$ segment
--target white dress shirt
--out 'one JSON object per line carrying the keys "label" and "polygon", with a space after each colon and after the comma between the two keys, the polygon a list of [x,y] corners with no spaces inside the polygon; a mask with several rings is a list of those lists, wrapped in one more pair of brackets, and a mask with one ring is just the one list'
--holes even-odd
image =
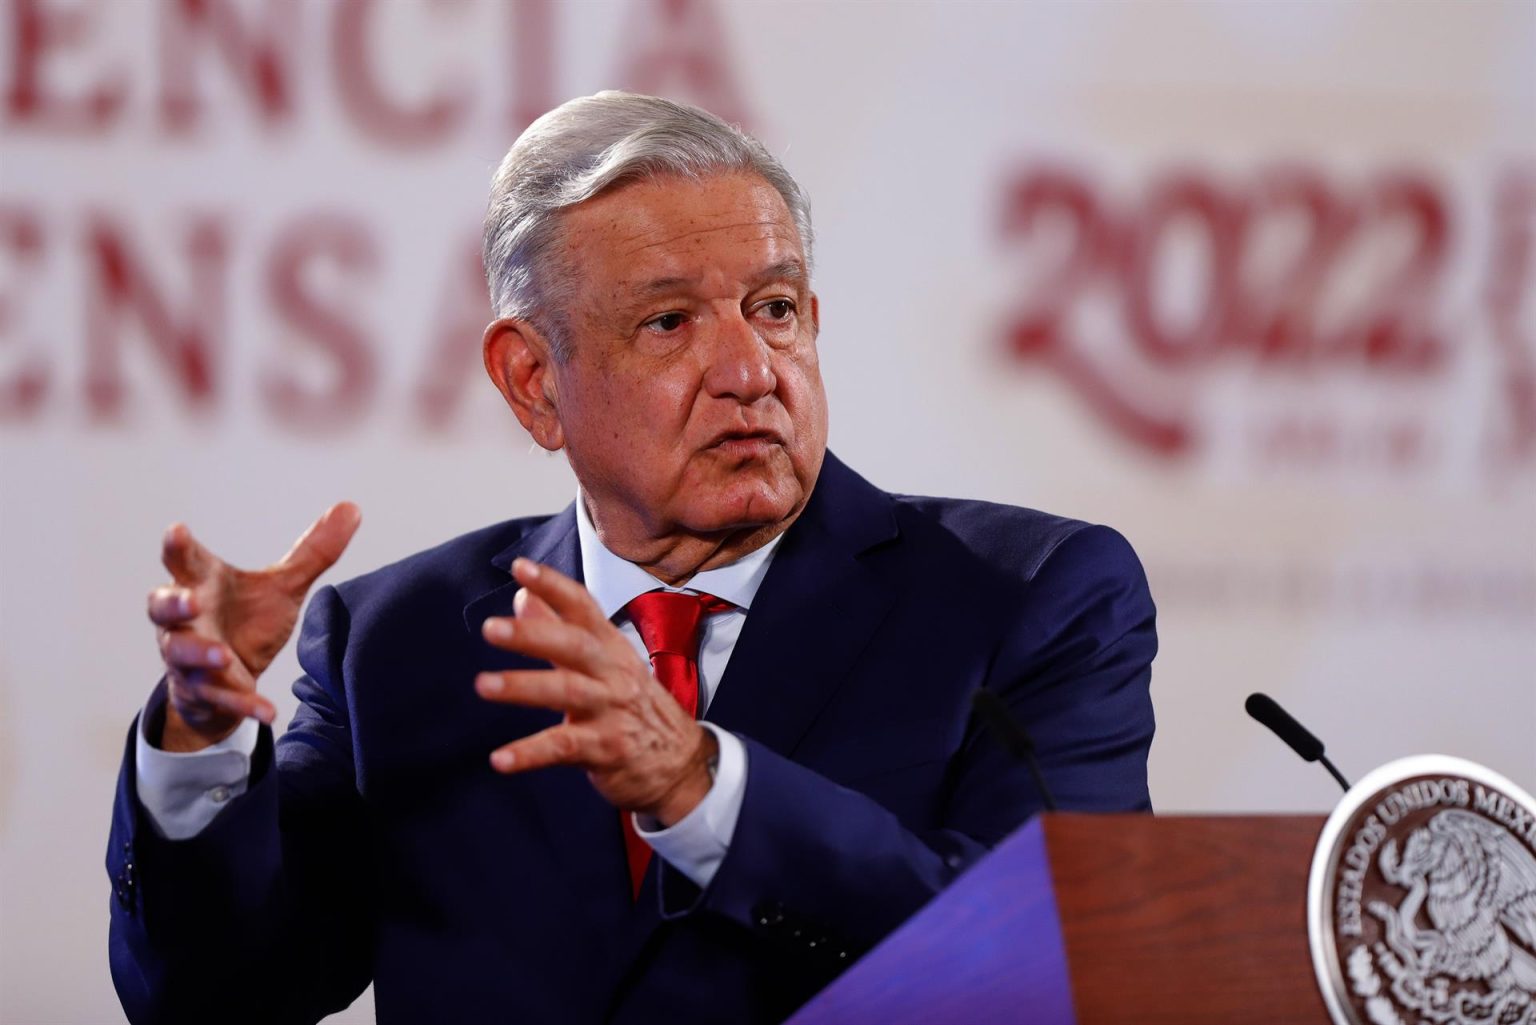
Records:
{"label": "white dress shirt", "polygon": [[[701,716],[715,694],[755,596],[782,537],[730,565],[698,573],[682,587],[668,587],[642,569],[605,549],[586,511],[583,496],[576,502],[578,539],[586,587],[610,620],[619,615],[630,600],[647,591],[664,590],[711,594],[736,606],[732,610],[705,617],[698,660]],[[173,841],[193,837],[208,825],[230,799],[246,792],[258,731],[256,722],[248,718],[225,740],[195,753],[169,753],[151,745],[144,732],[145,715],[141,715],[135,754],[138,797],[156,830]],[[719,760],[712,789],[688,815],[667,829],[645,816],[636,816],[636,831],[661,856],[702,888],[708,886],[728,850],[745,793],[747,771],[745,747],[735,735],[704,722],[719,743]],[[648,654],[636,627],[623,615],[618,628],[647,662]]]}

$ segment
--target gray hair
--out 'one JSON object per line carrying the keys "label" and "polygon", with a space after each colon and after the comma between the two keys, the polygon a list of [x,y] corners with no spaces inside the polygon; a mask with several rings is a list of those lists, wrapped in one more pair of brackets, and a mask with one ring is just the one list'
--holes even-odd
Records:
{"label": "gray hair", "polygon": [[495,317],[529,320],[548,336],[557,358],[567,358],[570,345],[567,305],[572,275],[555,263],[561,211],[618,186],[642,178],[673,175],[696,181],[713,174],[743,171],[756,174],[778,191],[797,225],[809,271],[813,236],[808,198],[778,160],[756,139],[704,110],[655,97],[615,91],[606,91],[566,102],[535,120],[510,148],[494,176],[484,228],[483,262]]}

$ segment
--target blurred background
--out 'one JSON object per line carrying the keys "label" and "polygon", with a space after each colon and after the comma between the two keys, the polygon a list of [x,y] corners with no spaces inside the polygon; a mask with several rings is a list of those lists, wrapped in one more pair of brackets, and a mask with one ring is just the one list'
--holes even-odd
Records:
{"label": "blurred background", "polygon": [[[782,157],[812,195],[833,448],[865,476],[893,491],[982,497],[1114,524],[1141,552],[1160,611],[1152,795],[1161,811],[1326,811],[1338,792],[1242,714],[1244,695],[1267,690],[1322,735],[1346,775],[1413,752],[1461,754],[1536,790],[1536,3],[779,3],[727,0],[0,0],[0,1022],[120,1022],[107,971],[105,837],[125,729],[159,672],[143,596],[160,581],[159,534],[178,519],[233,562],[265,564],[333,500],[359,501],[365,525],[330,580],[359,573],[478,525],[565,506],[575,487],[563,460],[535,452],[480,370],[479,337],[489,313],[478,262],[479,223],[493,166],[531,118],[568,97],[615,86],[692,100],[748,127]],[[288,717],[292,647],[265,680]],[[372,1021],[368,998],[336,1020]]]}

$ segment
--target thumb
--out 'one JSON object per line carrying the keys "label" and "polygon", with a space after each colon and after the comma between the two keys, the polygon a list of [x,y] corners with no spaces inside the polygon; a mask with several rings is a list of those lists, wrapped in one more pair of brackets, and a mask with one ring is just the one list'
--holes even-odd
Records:
{"label": "thumb", "polygon": [[218,560],[195,538],[184,524],[176,523],[166,530],[162,544],[162,562],[177,583],[183,586],[196,586],[216,567]]}
{"label": "thumb", "polygon": [[333,506],[318,518],[274,567],[294,589],[306,593],[316,579],[339,559],[359,526],[361,518],[360,510],[352,502],[342,502]]}

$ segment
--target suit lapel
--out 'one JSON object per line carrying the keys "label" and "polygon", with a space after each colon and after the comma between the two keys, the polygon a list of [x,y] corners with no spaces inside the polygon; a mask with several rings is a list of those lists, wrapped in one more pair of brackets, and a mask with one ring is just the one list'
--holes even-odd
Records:
{"label": "suit lapel", "polygon": [[478,637],[485,619],[493,615],[509,615],[512,610],[512,599],[519,587],[510,575],[511,564],[520,555],[551,566],[578,580],[582,579],[579,546],[575,522],[575,508],[574,503],[495,555],[490,561],[491,566],[500,571],[498,584],[466,603],[463,612],[466,629]]}
{"label": "suit lapel", "polygon": [[747,735],[783,755],[791,754],[846,676],[891,606],[893,594],[858,558],[863,552],[898,535],[889,497],[853,473],[829,452],[810,504],[785,537],[760,588],[706,718],[728,730]]}
{"label": "suit lapel", "polygon": [[[581,913],[592,926],[597,949],[610,944],[615,933],[625,929],[632,912],[628,876],[618,812],[594,790],[582,769],[567,767],[539,770],[531,790],[541,820],[539,832],[553,848],[553,858],[573,899],[572,911]],[[463,613],[466,629],[478,638],[486,617],[511,614],[513,598],[519,586],[510,576],[511,563],[520,555],[547,565],[579,581],[583,579],[574,504],[495,556],[490,561],[506,580],[467,603]],[[545,664],[488,646],[487,669],[541,667]],[[549,724],[558,723],[559,715],[550,712]]]}

